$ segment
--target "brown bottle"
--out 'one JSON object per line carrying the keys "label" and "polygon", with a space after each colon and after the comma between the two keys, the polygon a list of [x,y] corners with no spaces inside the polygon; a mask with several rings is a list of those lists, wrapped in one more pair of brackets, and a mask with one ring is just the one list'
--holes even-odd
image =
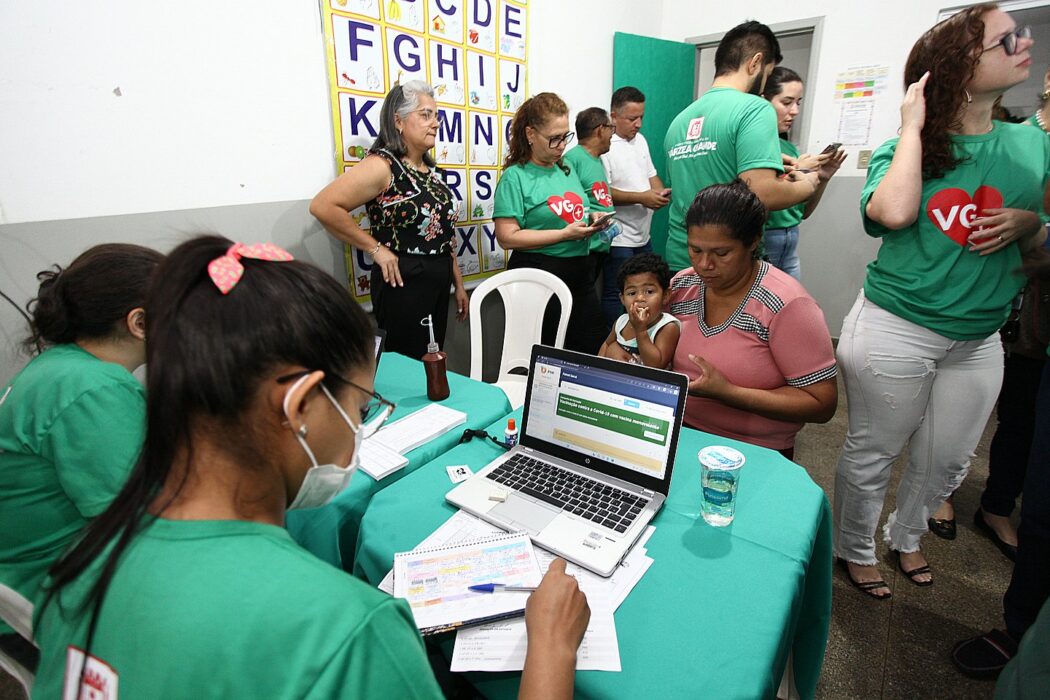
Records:
{"label": "brown bottle", "polygon": [[429,315],[423,325],[430,325],[430,342],[427,347],[428,352],[422,357],[427,379],[427,398],[433,401],[439,401],[448,398],[450,394],[446,371],[446,354],[440,350],[433,333],[432,319]]}

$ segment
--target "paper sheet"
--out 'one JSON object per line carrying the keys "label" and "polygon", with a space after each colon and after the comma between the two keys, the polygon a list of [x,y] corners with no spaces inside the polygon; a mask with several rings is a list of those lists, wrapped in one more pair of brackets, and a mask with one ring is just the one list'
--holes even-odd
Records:
{"label": "paper sheet", "polygon": [[418,447],[466,422],[466,413],[437,404],[429,404],[423,408],[384,426],[370,439],[385,446],[402,455]]}
{"label": "paper sheet", "polygon": [[[527,645],[526,625],[524,618],[515,618],[458,631],[451,666],[452,672],[473,671],[521,671],[524,667]],[[592,607],[589,624],[577,653],[576,670],[621,671],[621,665],[614,619],[611,610]]]}
{"label": "paper sheet", "polygon": [[370,438],[363,441],[361,445],[359,457],[361,470],[373,477],[377,481],[402,468],[407,465],[409,460],[397,452]]}
{"label": "paper sheet", "polygon": [[524,610],[529,591],[506,591],[495,593],[481,593],[468,590],[470,585],[497,582],[520,586],[538,586],[541,575],[531,540],[525,533],[502,533],[479,541],[462,543],[435,549],[428,548],[394,555],[394,595],[408,602],[418,628],[425,633],[430,628],[442,627]]}

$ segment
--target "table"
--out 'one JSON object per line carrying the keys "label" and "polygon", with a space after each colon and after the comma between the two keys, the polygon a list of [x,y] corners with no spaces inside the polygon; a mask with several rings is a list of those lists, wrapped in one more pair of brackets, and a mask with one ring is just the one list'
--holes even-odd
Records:
{"label": "table", "polygon": [[[409,452],[406,456],[410,462],[404,467],[378,481],[360,469],[354,475],[349,486],[328,504],[320,508],[296,510],[287,514],[286,527],[295,541],[321,559],[342,568],[353,560],[359,525],[370,500],[377,494],[454,446],[467,428],[479,429],[507,413],[511,408],[506,396],[498,387],[449,372],[450,397],[438,403],[467,413],[467,423]],[[397,405],[389,420],[395,420],[432,403],[426,396],[426,378],[423,363],[396,353],[387,352],[381,356],[375,383],[376,391]]]}
{"label": "table", "polygon": [[[803,469],[774,451],[683,428],[669,496],[654,522],[656,529],[646,548],[655,562],[615,614],[623,670],[619,673],[577,671],[575,697],[774,698],[791,652],[796,689],[803,698],[813,698],[823,659],[831,613],[831,518],[827,497]],[[444,467],[448,464],[468,464],[476,471],[500,453],[499,448],[477,440],[455,448],[374,497],[362,521],[354,571],[376,585],[391,568],[394,552],[411,550],[455,511],[442,498],[452,487]],[[747,457],[739,488],[736,520],[727,528],[708,526],[699,515],[700,489],[697,450],[713,443],[737,448]],[[466,677],[486,697],[508,698],[517,695],[520,673],[470,673]],[[491,433],[506,423],[502,419],[488,428]]]}

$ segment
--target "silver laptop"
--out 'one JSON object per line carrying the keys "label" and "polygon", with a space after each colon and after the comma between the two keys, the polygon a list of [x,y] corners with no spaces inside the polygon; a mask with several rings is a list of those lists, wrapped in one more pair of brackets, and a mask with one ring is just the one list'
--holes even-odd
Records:
{"label": "silver laptop", "polygon": [[668,492],[684,412],[688,379],[684,375],[538,345],[533,348],[519,444],[446,494],[446,501],[506,530],[528,532],[535,544],[603,576],[610,576],[661,507]]}

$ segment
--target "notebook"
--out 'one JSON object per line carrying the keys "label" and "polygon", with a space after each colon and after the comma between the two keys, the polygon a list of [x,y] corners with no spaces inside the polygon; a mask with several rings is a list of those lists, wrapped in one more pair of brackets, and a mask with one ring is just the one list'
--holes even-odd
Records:
{"label": "notebook", "polygon": [[669,490],[674,460],[684,413],[688,378],[684,375],[536,344],[531,357],[519,444],[446,494],[447,502],[506,530],[527,532],[534,543],[602,576],[610,576],[661,507]]}
{"label": "notebook", "polygon": [[419,549],[394,555],[394,596],[407,600],[419,631],[425,636],[523,614],[528,596],[527,592],[512,591],[492,593],[480,593],[469,590],[469,586],[495,582],[519,586],[537,586],[542,576],[534,549],[528,537],[520,533],[501,533],[476,540],[433,549]]}

